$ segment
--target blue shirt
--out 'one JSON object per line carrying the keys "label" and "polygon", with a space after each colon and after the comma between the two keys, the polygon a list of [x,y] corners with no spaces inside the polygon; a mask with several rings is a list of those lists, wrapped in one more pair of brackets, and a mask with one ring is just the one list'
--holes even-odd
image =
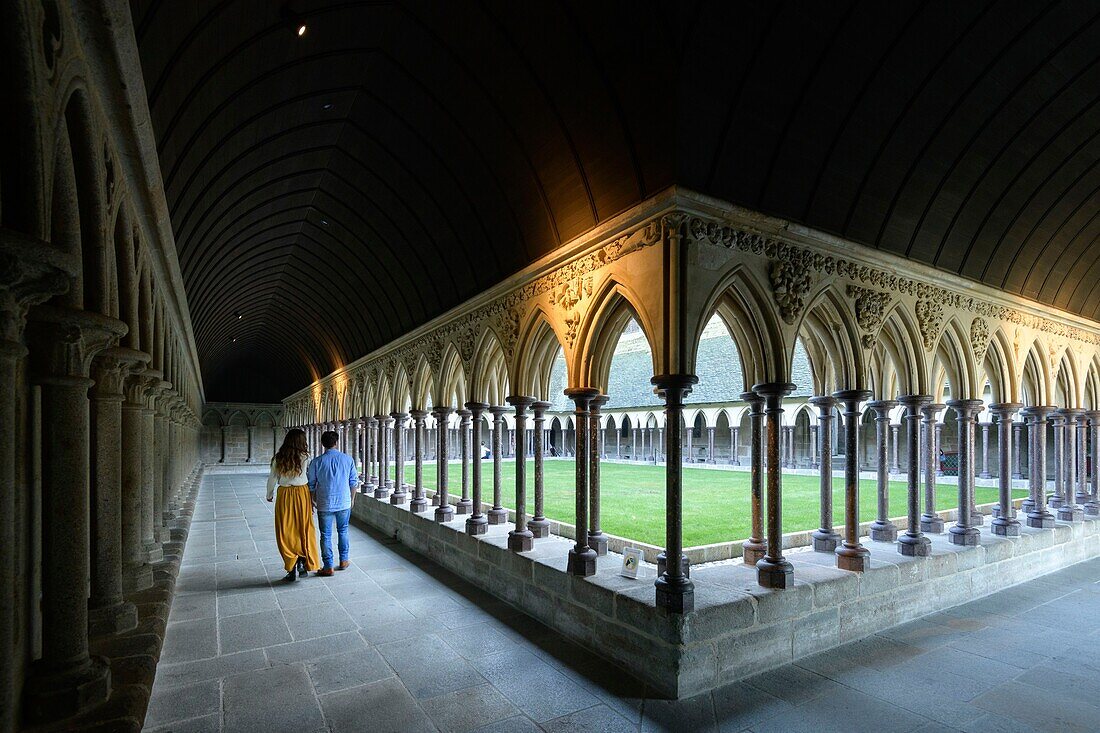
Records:
{"label": "blue shirt", "polygon": [[331,447],[321,455],[312,459],[307,470],[307,480],[318,512],[336,512],[350,509],[352,505],[351,491],[358,486],[358,476],[352,459],[347,455]]}

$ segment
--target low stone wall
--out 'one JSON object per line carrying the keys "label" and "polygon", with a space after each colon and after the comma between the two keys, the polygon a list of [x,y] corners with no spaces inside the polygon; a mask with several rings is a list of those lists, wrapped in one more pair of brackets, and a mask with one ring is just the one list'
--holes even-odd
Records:
{"label": "low stone wall", "polygon": [[592,650],[631,670],[661,694],[673,698],[690,696],[877,632],[890,627],[983,596],[1100,554],[1100,521],[1092,519],[1047,530],[1023,528],[1020,538],[1006,539],[983,534],[979,547],[963,548],[950,544],[944,536],[933,536],[933,556],[911,559],[898,554],[893,544],[865,542],[872,555],[871,569],[861,574],[836,569],[834,557],[805,548],[789,553],[796,570],[794,588],[771,591],[757,586],[755,569],[736,559],[694,566],[696,610],[682,617],[654,607],[654,566],[645,565],[645,577],[629,580],[618,575],[622,557],[613,553],[599,560],[597,574],[583,579],[565,573],[569,540],[555,536],[536,541],[533,552],[518,554],[505,549],[509,524],[491,526],[488,533],[477,538],[465,534],[462,514],[449,523],[435,523],[430,512],[414,515],[407,507],[358,495],[352,515]]}

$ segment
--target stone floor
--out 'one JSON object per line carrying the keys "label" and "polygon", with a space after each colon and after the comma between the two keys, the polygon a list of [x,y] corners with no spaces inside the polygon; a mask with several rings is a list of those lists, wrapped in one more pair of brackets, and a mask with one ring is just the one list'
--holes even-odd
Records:
{"label": "stone floor", "polygon": [[1100,558],[772,671],[715,692],[680,701],[647,699],[641,683],[484,593],[452,579],[436,565],[377,535],[352,526],[350,569],[328,580],[312,576],[286,585],[272,535],[272,505],[263,500],[264,478],[256,475],[209,475],[204,479],[187,544],[146,725],[148,731],[295,731],[622,731],[824,732],[828,731],[1100,731]]}

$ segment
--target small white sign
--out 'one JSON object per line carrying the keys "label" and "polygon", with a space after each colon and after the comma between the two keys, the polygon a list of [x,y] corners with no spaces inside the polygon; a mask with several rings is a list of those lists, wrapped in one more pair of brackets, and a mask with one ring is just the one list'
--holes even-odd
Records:
{"label": "small white sign", "polygon": [[637,578],[643,557],[642,551],[638,548],[626,547],[622,551],[623,559],[620,575],[630,578]]}

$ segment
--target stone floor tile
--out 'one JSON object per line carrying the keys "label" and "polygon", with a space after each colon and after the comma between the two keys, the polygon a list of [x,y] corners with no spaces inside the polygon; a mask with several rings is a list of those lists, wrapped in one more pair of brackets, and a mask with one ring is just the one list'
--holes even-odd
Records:
{"label": "stone floor tile", "polygon": [[396,677],[324,696],[320,699],[325,719],[332,733],[360,733],[368,729],[372,733],[433,733],[437,730],[428,716]]}
{"label": "stone floor tile", "polygon": [[160,659],[162,663],[175,663],[213,657],[218,653],[217,622],[213,617],[189,621],[182,621],[168,626],[165,640],[161,650]]}
{"label": "stone floor tile", "polygon": [[751,725],[753,733],[821,733],[826,730],[848,733],[880,733],[884,731],[911,731],[929,722],[926,718],[869,695],[839,686],[834,692],[815,698],[768,719]]}
{"label": "stone floor tile", "polygon": [[166,726],[151,729],[147,726],[144,730],[148,733],[221,733],[221,714],[217,713],[182,721],[177,721]]}
{"label": "stone floor tile", "polygon": [[160,664],[156,672],[156,685],[160,688],[172,688],[264,668],[269,665],[262,649],[213,657],[208,659],[172,664]]}
{"label": "stone floor tile", "polygon": [[480,727],[470,733],[542,733],[543,729],[528,718],[524,716],[517,716]]}
{"label": "stone floor tile", "polygon": [[442,733],[464,733],[493,722],[517,715],[519,712],[497,689],[488,683],[473,687],[455,691],[442,695],[421,700],[419,703]]}
{"label": "stone floor tile", "polygon": [[298,641],[357,630],[358,626],[339,603],[333,602],[320,604],[313,606],[283,610],[283,616],[294,640]]}
{"label": "stone floor tile", "polygon": [[973,719],[958,729],[966,733],[1037,733],[1038,729],[1021,721],[1009,718],[993,713],[988,713]]}
{"label": "stone floor tile", "polygon": [[366,642],[372,645],[380,644],[434,634],[438,630],[427,624],[403,622],[397,622],[378,625],[372,625],[360,629],[359,633]]}
{"label": "stone floor tile", "polygon": [[504,633],[492,624],[484,623],[451,631],[442,637],[448,645],[466,659],[474,659],[499,653],[516,646],[518,642],[512,637]]}
{"label": "stone floor tile", "polygon": [[788,702],[742,682],[738,682],[713,691],[712,695],[718,727],[722,733],[736,733],[787,711],[793,706]]}
{"label": "stone floor tile", "polygon": [[357,632],[346,632],[339,634],[297,642],[267,647],[263,650],[271,664],[291,664],[311,661],[338,654],[367,648],[367,644]]}
{"label": "stone floor tile", "polygon": [[335,692],[392,677],[394,672],[375,649],[368,648],[327,656],[310,662],[306,665],[318,695]]}
{"label": "stone floor tile", "polygon": [[159,684],[154,685],[154,694],[149,705],[144,724],[151,729],[184,720],[222,712],[220,680],[210,680],[174,689],[171,694],[155,694],[161,691]]}
{"label": "stone floor tile", "polygon": [[530,652],[520,649],[516,649],[474,660],[474,667],[524,713],[537,722],[547,721],[595,705],[599,700]]}
{"label": "stone floor tile", "polygon": [[549,733],[634,733],[639,730],[638,724],[631,722],[605,705],[602,704],[589,708],[542,723],[541,727]]}
{"label": "stone floor tile", "polygon": [[307,732],[325,728],[325,723],[308,674],[302,665],[281,665],[271,668],[228,677],[223,682],[224,721],[225,731],[298,731]]}
{"label": "stone floor tile", "polygon": [[259,613],[249,614],[219,619],[218,625],[221,653],[225,654],[275,645],[293,641],[281,611],[265,611]]}
{"label": "stone floor tile", "polygon": [[837,682],[795,665],[787,665],[753,677],[748,678],[745,682],[752,687],[795,705],[811,700],[822,695],[834,693],[838,688]]}
{"label": "stone floor tile", "polygon": [[642,716],[640,730],[644,733],[682,732],[687,733],[712,733],[718,730],[713,701],[711,693],[706,693],[696,696],[675,701],[651,699],[647,699],[642,709]]}
{"label": "stone floor tile", "polygon": [[264,611],[271,611],[280,609],[276,597],[269,586],[245,591],[237,591],[219,592],[217,598],[217,614],[219,618],[226,618],[230,616],[252,614]]}
{"label": "stone floor tile", "polygon": [[429,635],[381,645],[375,647],[400,677],[408,691],[417,699],[424,699],[445,693],[478,685],[484,682],[474,668],[437,636]]}
{"label": "stone floor tile", "polygon": [[214,592],[196,592],[182,593],[177,592],[174,596],[168,622],[172,623],[202,619],[213,618],[217,616],[217,600]]}

